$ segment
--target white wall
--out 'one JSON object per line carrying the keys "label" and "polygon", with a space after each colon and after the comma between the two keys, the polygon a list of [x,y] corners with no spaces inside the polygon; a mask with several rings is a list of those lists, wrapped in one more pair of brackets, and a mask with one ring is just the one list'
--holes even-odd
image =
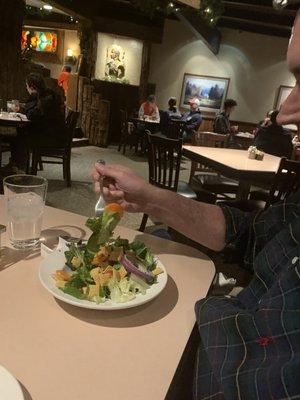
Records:
{"label": "white wall", "polygon": [[181,22],[166,20],[163,44],[153,45],[150,74],[150,82],[156,84],[157,101],[160,108],[165,108],[169,97],[173,96],[177,97],[179,105],[183,77],[185,73],[225,77],[231,78],[227,97],[237,99],[238,106],[231,119],[249,122],[256,122],[262,119],[268,109],[273,108],[275,97],[280,85],[294,86],[295,78],[288,72],[286,64],[286,51],[288,44],[288,39],[280,38],[228,29],[222,29],[222,42],[218,56],[214,55],[202,41],[197,39]]}
{"label": "white wall", "polygon": [[[64,33],[63,55],[64,59],[67,55],[67,49],[69,48],[73,50],[73,54],[76,58],[80,54],[80,50],[79,39],[77,33],[77,31],[71,30],[65,30]],[[58,78],[60,72],[64,64],[64,63],[59,64],[55,63],[50,63],[42,62],[42,63],[46,68],[50,69],[52,78]],[[75,69],[75,66],[71,67]]]}

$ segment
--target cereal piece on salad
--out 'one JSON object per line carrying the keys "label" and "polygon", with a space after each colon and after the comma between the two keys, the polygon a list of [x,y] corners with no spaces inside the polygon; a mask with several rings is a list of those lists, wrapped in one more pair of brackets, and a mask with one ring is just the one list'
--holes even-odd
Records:
{"label": "cereal piece on salad", "polygon": [[158,267],[157,267],[152,271],[153,275],[158,275],[164,272],[162,268]]}

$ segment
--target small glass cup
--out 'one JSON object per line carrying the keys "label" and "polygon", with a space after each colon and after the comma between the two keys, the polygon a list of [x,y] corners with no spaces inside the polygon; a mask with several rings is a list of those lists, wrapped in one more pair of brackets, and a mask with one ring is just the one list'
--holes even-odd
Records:
{"label": "small glass cup", "polygon": [[13,110],[13,102],[11,101],[7,101],[7,112],[12,112]]}
{"label": "small glass cup", "polygon": [[12,112],[16,113],[20,111],[20,104],[19,100],[13,100],[11,101],[12,105]]}
{"label": "small glass cup", "polygon": [[19,249],[26,249],[34,247],[38,245],[40,240],[42,221],[47,190],[47,180],[41,177],[29,175],[13,175],[5,178],[3,182],[6,208],[7,224],[7,230],[10,241],[14,248]]}

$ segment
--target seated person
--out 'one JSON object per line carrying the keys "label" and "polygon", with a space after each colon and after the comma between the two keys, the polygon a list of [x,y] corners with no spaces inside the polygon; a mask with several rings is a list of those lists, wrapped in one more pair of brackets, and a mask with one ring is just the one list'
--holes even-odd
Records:
{"label": "seated person", "polygon": [[72,70],[70,66],[64,66],[59,76],[58,81],[58,85],[63,88],[65,96],[65,97],[67,96],[69,77]]}
{"label": "seated person", "polygon": [[236,101],[232,99],[226,99],[224,103],[224,110],[217,115],[214,120],[213,127],[213,131],[214,133],[223,134],[229,134],[233,132],[237,132],[238,130],[238,126],[231,126],[230,121],[229,119],[231,114],[234,110],[237,105]]}
{"label": "seated person", "polygon": [[26,86],[29,96],[24,108],[22,111],[30,121],[29,127],[19,128],[17,137],[10,139],[11,149],[11,163],[22,171],[25,171],[28,157],[28,148],[37,146],[38,147],[64,146],[66,142],[64,116],[62,112],[61,102],[61,98],[51,90],[45,87],[45,83],[41,75],[36,73],[30,73],[26,79]]}
{"label": "seated person", "polygon": [[166,112],[172,120],[173,119],[180,119],[182,116],[176,105],[177,103],[177,101],[175,97],[171,97],[168,102],[168,108],[166,111]]}
{"label": "seated person", "polygon": [[[242,266],[254,274],[250,284],[235,297],[229,296],[210,296],[198,301],[196,305],[196,316],[199,333],[199,340],[194,372],[188,371],[194,382],[184,382],[185,386],[190,388],[190,398],[197,400],[239,400],[276,400],[300,399],[299,373],[300,369],[300,262],[299,254],[300,236],[300,194],[299,190],[286,199],[262,212],[247,213],[229,207],[207,204],[188,199],[173,192],[155,187],[145,182],[126,167],[96,164],[92,174],[99,192],[102,178],[111,178],[103,190],[106,201],[119,203],[126,211],[145,213],[169,226],[202,245],[215,251],[220,251],[230,244]],[[300,82],[298,78],[300,69],[300,14],[298,13],[289,45],[288,64],[296,79],[295,87],[283,104],[277,119],[279,124],[300,124]]]}
{"label": "seated person", "polygon": [[158,108],[156,104],[156,99],[154,95],[149,95],[146,102],[142,103],[142,104],[139,110],[138,117],[140,119],[150,118],[152,120],[158,122],[160,122],[160,117]]}
{"label": "seated person", "polygon": [[184,132],[183,135],[183,141],[186,142],[190,142],[192,137],[193,133],[198,130],[201,124],[202,120],[202,116],[200,110],[200,100],[196,98],[194,98],[189,101],[190,109],[190,111],[186,113],[182,116],[181,120],[186,123],[186,127]]}
{"label": "seated person", "polygon": [[290,158],[293,150],[292,139],[291,134],[285,129],[277,123],[277,116],[280,112],[276,110],[269,113],[269,120],[267,117],[263,124],[259,128],[257,132],[256,136],[254,140],[254,144],[258,149],[270,154],[280,157],[285,157]]}
{"label": "seated person", "polygon": [[167,135],[168,130],[169,126],[170,120],[174,119],[179,120],[182,116],[178,109],[176,105],[177,101],[175,97],[171,97],[168,102],[168,108],[166,111],[162,111],[160,117],[160,129],[162,134]]}

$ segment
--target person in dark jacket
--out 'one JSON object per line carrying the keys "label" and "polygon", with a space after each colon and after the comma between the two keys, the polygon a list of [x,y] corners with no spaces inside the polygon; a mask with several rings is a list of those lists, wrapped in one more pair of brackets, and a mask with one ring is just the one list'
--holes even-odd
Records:
{"label": "person in dark jacket", "polygon": [[169,126],[171,120],[175,119],[177,120],[181,119],[182,116],[176,105],[177,101],[175,97],[171,97],[168,102],[168,109],[164,111],[160,111],[160,129],[162,134],[167,135],[168,130]]}
{"label": "person in dark jacket", "polygon": [[229,119],[231,114],[234,110],[237,105],[236,101],[232,99],[226,99],[224,103],[224,110],[218,114],[215,118],[213,125],[213,129],[214,133],[223,134],[230,134],[230,133],[238,131],[238,127],[236,126],[231,126],[230,121]]}
{"label": "person in dark jacket", "polygon": [[200,100],[196,98],[189,100],[190,107],[190,111],[186,113],[185,113],[181,119],[182,121],[186,122],[186,126],[185,130],[183,134],[183,142],[190,142],[194,131],[197,131],[201,124],[202,120],[202,118],[201,113],[199,108],[200,106]]}
{"label": "person in dark jacket", "polygon": [[281,157],[285,157],[290,158],[292,153],[293,147],[292,142],[292,138],[291,134],[280,125],[279,126],[276,119],[279,112],[278,110],[274,110],[269,113],[269,119],[266,119],[264,123],[260,126],[255,137],[254,144],[258,149],[275,156]]}
{"label": "person in dark jacket", "polygon": [[166,111],[166,112],[172,120],[173,119],[180,119],[182,116],[180,112],[177,107],[177,101],[175,97],[171,97],[168,102],[168,108]]}
{"label": "person in dark jacket", "polygon": [[25,172],[27,161],[29,148],[36,146],[45,147],[62,146],[66,143],[65,130],[65,125],[63,107],[60,97],[53,91],[46,87],[43,77],[39,74],[35,73],[30,73],[26,79],[26,86],[29,96],[25,105],[21,111],[25,114],[30,122],[28,127],[19,129],[17,137],[10,140],[11,150],[11,164],[20,170]]}

